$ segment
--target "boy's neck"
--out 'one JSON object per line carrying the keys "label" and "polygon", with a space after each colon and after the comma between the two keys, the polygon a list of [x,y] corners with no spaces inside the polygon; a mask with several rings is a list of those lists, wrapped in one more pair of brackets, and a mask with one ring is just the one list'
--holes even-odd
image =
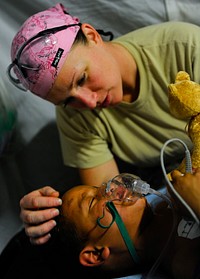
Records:
{"label": "boy's neck", "polygon": [[168,208],[165,208],[162,212],[158,213],[160,212],[155,213],[153,217],[151,222],[142,235],[144,243],[145,259],[149,262],[154,262],[160,255],[167,242],[171,232],[173,224],[172,222],[173,222],[172,210]]}

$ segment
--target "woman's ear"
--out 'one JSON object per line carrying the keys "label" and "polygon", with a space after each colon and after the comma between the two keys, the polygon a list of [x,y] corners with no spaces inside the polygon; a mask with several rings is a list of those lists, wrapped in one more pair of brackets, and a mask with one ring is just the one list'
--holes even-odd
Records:
{"label": "woman's ear", "polygon": [[110,253],[110,251],[108,247],[95,247],[88,245],[81,251],[79,255],[79,259],[80,263],[84,266],[90,266],[90,267],[94,266],[98,266],[104,263],[107,258],[109,257]]}
{"label": "woman's ear", "polygon": [[96,43],[100,41],[101,42],[103,41],[100,34],[96,31],[97,30],[90,25],[91,24],[83,23],[81,26],[82,30],[86,37],[87,37],[88,41],[92,41]]}

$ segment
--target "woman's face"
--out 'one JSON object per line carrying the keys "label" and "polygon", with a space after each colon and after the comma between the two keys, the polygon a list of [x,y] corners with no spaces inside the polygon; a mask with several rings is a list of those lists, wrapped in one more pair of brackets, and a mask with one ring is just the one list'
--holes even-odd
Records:
{"label": "woman's face", "polygon": [[86,28],[86,34],[88,41],[88,45],[79,44],[75,45],[71,50],[47,98],[48,100],[56,105],[69,105],[78,108],[88,108],[93,109],[97,107],[104,108],[102,107],[114,106],[122,101],[123,94],[122,87],[122,80],[118,64],[110,51],[108,51],[107,43],[103,42],[97,31],[93,29],[87,30]]}

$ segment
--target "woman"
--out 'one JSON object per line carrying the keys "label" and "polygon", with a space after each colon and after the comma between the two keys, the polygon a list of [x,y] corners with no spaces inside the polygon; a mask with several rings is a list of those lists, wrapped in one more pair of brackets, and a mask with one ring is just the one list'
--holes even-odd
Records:
{"label": "woman", "polygon": [[[12,46],[12,62],[8,70],[12,82],[18,85],[22,84],[25,89],[56,105],[57,121],[65,164],[79,169],[80,176],[83,184],[91,185],[95,184],[100,185],[105,181],[118,174],[119,170],[114,155],[126,162],[141,169],[147,167],[154,167],[158,169],[160,150],[166,140],[172,137],[183,139],[191,148],[191,143],[185,132],[186,121],[176,119],[169,113],[168,96],[168,84],[174,81],[177,71],[182,70],[188,72],[192,80],[199,83],[199,47],[200,28],[191,24],[171,22],[151,26],[137,30],[110,42],[103,41],[99,33],[88,23],[81,24],[78,19],[70,16],[61,4],[30,17],[24,24],[14,39]],[[59,193],[50,188],[43,188],[26,195],[21,201],[21,217],[26,227],[26,231],[34,244],[43,244],[50,238],[50,231],[56,224],[53,218],[59,214],[56,207],[60,205]],[[166,162],[171,164],[180,162],[182,158],[182,152],[178,146],[168,147]],[[11,74],[14,69],[17,79]],[[37,212],[34,208],[41,208]]]}

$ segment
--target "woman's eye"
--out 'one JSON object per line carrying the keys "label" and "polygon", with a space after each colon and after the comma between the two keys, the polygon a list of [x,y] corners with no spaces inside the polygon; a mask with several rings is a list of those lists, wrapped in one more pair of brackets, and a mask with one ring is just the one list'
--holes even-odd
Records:
{"label": "woman's eye", "polygon": [[84,73],[82,77],[78,80],[77,84],[78,86],[82,86],[84,83],[86,79],[86,74]]}

